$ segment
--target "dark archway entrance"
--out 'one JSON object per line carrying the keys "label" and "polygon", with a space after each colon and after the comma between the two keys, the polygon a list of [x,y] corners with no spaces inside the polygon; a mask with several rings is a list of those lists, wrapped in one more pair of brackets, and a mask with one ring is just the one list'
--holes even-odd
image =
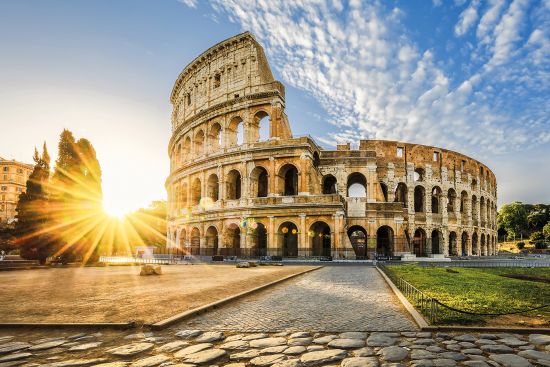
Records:
{"label": "dark archway entrance", "polygon": [[257,223],[257,226],[252,235],[252,239],[254,243],[254,250],[256,256],[267,256],[267,231],[265,227],[262,223]]}
{"label": "dark archway entrance", "polygon": [[415,231],[413,239],[413,248],[414,254],[418,257],[425,257],[426,255],[426,234],[424,230],[419,228]]}
{"label": "dark archway entrance", "polygon": [[381,226],[377,231],[377,237],[376,241],[377,245],[376,252],[378,256],[393,256],[393,244],[394,238],[393,229],[388,226]]}
{"label": "dark archway entrance", "polygon": [[454,256],[458,255],[457,242],[457,236],[455,232],[450,232],[449,235],[448,254],[450,256]]}
{"label": "dark archway entrance", "polygon": [[463,232],[461,238],[461,256],[466,256],[468,252],[467,253],[468,236],[467,232]]}
{"label": "dark archway entrance", "polygon": [[440,243],[441,243],[440,239],[440,235],[439,231],[435,230],[433,230],[431,236],[431,253],[434,254],[441,254],[442,252],[440,248]]}
{"label": "dark archway entrance", "polygon": [[295,224],[291,222],[285,222],[279,226],[279,234],[281,237],[282,243],[283,257],[298,257],[298,232],[297,228]]}
{"label": "dark archway entrance", "polygon": [[331,256],[331,234],[330,227],[326,223],[322,222],[316,222],[311,226],[310,230],[309,235],[311,239],[311,247],[313,256]]}
{"label": "dark archway entrance", "polygon": [[207,230],[206,235],[206,249],[208,253],[205,254],[209,256],[216,255],[217,255],[218,247],[218,233],[217,229],[213,226],[209,226]]}
{"label": "dark archway entrance", "polygon": [[357,225],[354,225],[349,228],[347,232],[349,238],[352,246],[355,252],[356,259],[367,259],[368,255],[367,244],[367,234],[366,230],[362,227]]}

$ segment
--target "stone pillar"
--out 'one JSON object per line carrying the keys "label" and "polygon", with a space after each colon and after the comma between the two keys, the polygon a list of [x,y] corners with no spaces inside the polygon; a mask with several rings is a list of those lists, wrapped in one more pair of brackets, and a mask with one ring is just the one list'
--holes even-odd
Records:
{"label": "stone pillar", "polygon": [[278,196],[276,181],[277,181],[277,173],[275,170],[275,161],[273,157],[269,157],[268,178],[268,196]]}
{"label": "stone pillar", "polygon": [[274,216],[268,216],[269,221],[267,231],[268,238],[268,242],[267,247],[272,249],[278,247],[278,245],[275,241],[275,235],[274,220]]}
{"label": "stone pillar", "polygon": [[309,154],[302,154],[300,158],[299,165],[299,180],[298,195],[309,195],[310,191],[309,184],[309,171],[311,159]]}
{"label": "stone pillar", "polygon": [[307,240],[306,217],[306,214],[302,213],[298,215],[300,219],[299,224],[299,237],[298,248],[301,249],[307,249],[311,250],[309,244]]}

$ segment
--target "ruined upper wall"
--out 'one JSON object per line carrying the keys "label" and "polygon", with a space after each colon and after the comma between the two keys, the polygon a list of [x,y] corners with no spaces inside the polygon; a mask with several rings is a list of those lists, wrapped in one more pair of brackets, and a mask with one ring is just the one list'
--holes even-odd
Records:
{"label": "ruined upper wall", "polygon": [[211,107],[257,93],[276,90],[284,100],[284,88],[282,84],[275,81],[262,47],[248,31],[230,38],[215,45],[207,50],[186,66],[177,79],[171,94],[171,102],[174,107],[172,118],[173,128],[191,119],[201,112]]}

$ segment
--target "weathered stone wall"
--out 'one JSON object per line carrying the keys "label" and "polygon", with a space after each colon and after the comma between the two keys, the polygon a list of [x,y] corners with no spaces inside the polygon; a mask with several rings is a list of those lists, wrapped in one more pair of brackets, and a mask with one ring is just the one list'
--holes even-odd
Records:
{"label": "weathered stone wall", "polygon": [[[260,249],[262,254],[281,254],[285,256],[313,256],[330,255],[343,258],[372,257],[376,254],[396,255],[415,253],[420,256],[466,254],[489,255],[496,252],[496,178],[485,165],[461,154],[436,147],[390,141],[361,140],[358,149],[351,149],[349,144],[338,145],[335,151],[323,150],[309,137],[293,138],[285,112],[284,86],[274,80],[262,48],[248,32],[215,45],[190,63],[178,77],[171,98],[174,108],[172,119],[173,132],[168,149],[172,170],[166,182],[169,200],[168,246],[197,253],[248,254]],[[359,187],[360,194],[353,192]]]}

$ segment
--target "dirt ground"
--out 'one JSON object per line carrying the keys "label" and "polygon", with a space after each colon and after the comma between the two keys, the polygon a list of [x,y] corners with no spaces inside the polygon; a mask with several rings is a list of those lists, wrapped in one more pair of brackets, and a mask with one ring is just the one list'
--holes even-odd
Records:
{"label": "dirt ground", "polygon": [[281,267],[265,266],[238,270],[234,265],[173,265],[163,267],[163,276],[139,276],[140,266],[120,266],[46,269],[0,272],[0,322],[126,322],[131,320],[153,323],[187,310],[192,309],[307,269],[312,268],[307,266],[285,266]]}

